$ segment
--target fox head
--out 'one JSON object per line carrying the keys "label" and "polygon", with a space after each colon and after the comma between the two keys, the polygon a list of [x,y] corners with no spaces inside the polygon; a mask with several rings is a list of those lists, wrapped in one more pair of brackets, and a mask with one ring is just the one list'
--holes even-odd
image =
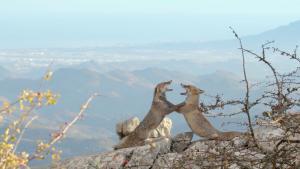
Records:
{"label": "fox head", "polygon": [[182,92],[181,95],[199,95],[203,93],[204,93],[204,91],[192,85],[186,85],[181,83],[181,86],[186,90],[183,94]]}
{"label": "fox head", "polygon": [[169,86],[172,82],[172,80],[169,81],[163,82],[162,82],[158,84],[157,85],[155,88],[154,95],[164,96],[165,94],[165,92],[171,91],[173,90],[169,88]]}

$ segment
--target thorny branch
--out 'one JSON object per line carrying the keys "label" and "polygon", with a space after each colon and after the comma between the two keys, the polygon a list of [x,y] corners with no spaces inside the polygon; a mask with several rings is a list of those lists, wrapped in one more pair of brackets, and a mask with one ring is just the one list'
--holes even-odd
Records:
{"label": "thorny branch", "polygon": [[245,84],[246,92],[243,105],[244,106],[243,110],[246,114],[248,119],[249,127],[251,135],[252,138],[256,146],[258,146],[256,142],[256,141],[255,137],[251,120],[250,111],[250,105],[249,98],[250,93],[249,84],[247,76],[246,68],[245,57],[244,50],[241,38],[238,35],[232,27],[230,27],[230,28],[238,41],[239,41],[240,49],[241,49],[242,61],[243,72]]}
{"label": "thorny branch", "polygon": [[[247,115],[249,131],[252,139],[245,137],[248,141],[246,147],[240,147],[235,145],[234,141],[224,142],[207,142],[206,150],[193,150],[193,152],[185,152],[188,154],[181,154],[181,157],[176,157],[173,168],[192,168],[192,166],[199,166],[202,168],[230,168],[233,166],[236,168],[270,168],[275,169],[286,168],[293,169],[300,168],[300,114],[298,110],[300,106],[300,95],[299,91],[300,87],[300,67],[296,67],[293,71],[281,73],[273,66],[272,59],[269,58],[267,50],[273,50],[273,54],[277,52],[284,56],[288,56],[290,60],[295,60],[300,64],[300,59],[297,55],[297,48],[291,53],[282,50],[274,47],[267,47],[274,42],[274,40],[261,45],[262,50],[260,54],[248,49],[244,48],[242,41],[236,32],[231,28],[235,36],[239,43],[239,48],[241,51],[244,81],[246,90],[244,100],[230,100],[226,101],[218,95],[216,96],[208,96],[214,99],[212,104],[201,103],[200,106],[210,117],[225,116],[233,116],[242,113]],[[270,71],[271,76],[265,78],[265,80],[255,84],[255,88],[263,89],[259,95],[250,96],[251,88],[246,69],[246,54],[253,56],[266,66]],[[260,136],[255,137],[251,115],[256,110],[256,125],[262,127],[270,127],[277,130],[281,133],[276,137],[269,138],[263,141]],[[242,111],[227,113],[211,113],[211,111],[218,109],[223,109],[227,106],[242,106]],[[245,125],[242,121],[235,124]],[[261,106],[258,110],[253,108],[257,106]]]}

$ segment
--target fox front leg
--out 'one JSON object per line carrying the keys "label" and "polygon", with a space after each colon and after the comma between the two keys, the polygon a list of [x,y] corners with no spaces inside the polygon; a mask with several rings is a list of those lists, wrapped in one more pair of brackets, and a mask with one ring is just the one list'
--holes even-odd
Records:
{"label": "fox front leg", "polygon": [[181,113],[181,109],[185,106],[185,102],[181,102],[183,103],[180,103],[174,106],[174,111],[178,112],[176,113]]}

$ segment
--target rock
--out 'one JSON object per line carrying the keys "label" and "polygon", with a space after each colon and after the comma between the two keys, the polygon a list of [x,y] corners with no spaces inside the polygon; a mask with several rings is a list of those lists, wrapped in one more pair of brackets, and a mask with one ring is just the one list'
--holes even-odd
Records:
{"label": "rock", "polygon": [[191,132],[184,132],[186,133],[181,133],[176,135],[172,140],[172,145],[171,150],[174,152],[180,153],[184,151],[191,143],[193,137],[193,133]]}
{"label": "rock", "polygon": [[[120,138],[121,139],[125,137],[135,130],[135,128],[140,124],[140,120],[136,117],[134,117],[127,120],[117,123],[116,127],[116,131]],[[166,117],[163,120],[157,128],[151,132],[149,137],[151,138],[166,137],[171,137],[172,120]]]}
{"label": "rock", "polygon": [[[167,118],[164,118],[160,124],[156,129],[151,131],[147,140],[143,140],[140,145],[142,145],[150,143],[154,140],[155,142],[155,138],[160,138],[158,139],[165,138],[170,138],[171,136],[171,131],[172,123],[171,119]],[[122,142],[126,142],[127,137],[130,133],[134,131],[134,130],[139,124],[140,123],[138,118],[136,117],[135,117],[122,122],[121,122],[116,125],[116,131],[120,138],[120,142],[118,144],[119,146]]]}
{"label": "rock", "polygon": [[255,129],[254,128],[254,133],[256,138],[261,140],[265,140],[269,139],[278,138],[282,136],[284,132],[282,129],[276,127],[268,126],[261,126],[259,127]]}
{"label": "rock", "polygon": [[279,138],[283,136],[284,132],[281,128],[270,126],[260,126],[254,129],[254,134],[257,141],[261,148],[262,148],[266,151],[272,151],[276,145],[279,141]]}
{"label": "rock", "polygon": [[101,168],[121,168],[126,164],[127,160],[131,155],[134,149],[135,148],[131,148],[129,149],[125,149],[109,152],[96,155],[81,157],[77,157],[60,162],[57,166],[50,168],[57,169],[65,168],[68,169],[80,169]]}
{"label": "rock", "polygon": [[[224,164],[224,158],[235,159],[239,161],[243,161],[246,166],[252,166],[252,168],[256,168],[251,165],[251,161],[258,161],[265,157],[264,155],[259,153],[255,151],[250,150],[246,147],[240,146],[240,144],[235,144],[236,140],[228,141],[204,140],[199,140],[194,142],[183,152],[179,153],[181,156],[175,160],[172,160],[173,164],[172,168],[184,168],[182,167],[189,168],[205,168],[204,166],[210,166],[206,168],[214,168],[221,169]],[[224,168],[238,169],[242,167],[235,167],[235,163],[233,163]]]}
{"label": "rock", "polygon": [[147,145],[139,147],[127,148],[100,154],[82,157],[77,157],[63,161],[57,164],[57,166],[52,166],[51,169],[59,169],[63,168],[70,169],[91,169],[95,168],[100,169],[107,169],[131,168],[146,169],[151,168],[155,161],[157,157],[161,154],[165,154],[169,152],[171,143],[171,139],[161,139],[151,145]]}
{"label": "rock", "polygon": [[171,118],[165,117],[158,127],[154,130],[151,133],[149,137],[151,138],[166,137],[171,137],[171,136],[172,120],[170,119]]}
{"label": "rock", "polygon": [[[161,169],[159,168],[170,169],[185,168],[194,169],[211,168],[218,169],[225,168],[234,169],[251,168],[256,169],[263,168],[270,169],[274,167],[274,163],[281,168],[291,168],[287,165],[297,166],[293,168],[298,168],[300,154],[299,153],[299,146],[294,144],[284,144],[282,148],[293,148],[291,149],[283,149],[284,154],[280,157],[272,157],[276,152],[268,147],[274,147],[272,138],[276,139],[282,136],[283,132],[280,128],[268,127],[257,127],[254,131],[260,145],[264,146],[263,149],[269,149],[267,153],[259,148],[255,147],[251,140],[246,136],[237,137],[230,141],[210,140],[205,140],[191,141],[193,135],[191,132],[181,133],[177,135],[171,140],[163,137],[155,138],[150,138],[146,139],[147,145],[143,146],[121,149],[96,155],[77,157],[60,162],[57,166],[51,168],[58,169],[62,168],[71,169],[91,169],[95,168],[100,169],[117,169],[121,168],[140,169]],[[285,165],[281,163],[285,161]],[[259,142],[263,140],[265,142]]]}
{"label": "rock", "polygon": [[165,154],[158,157],[154,164],[152,168],[155,169],[168,168],[172,168],[174,162],[182,157],[182,155],[177,153],[167,153],[169,154]]}
{"label": "rock", "polygon": [[147,145],[135,150],[132,155],[131,159],[126,167],[131,168],[137,167],[137,165],[139,169],[142,168],[148,168],[152,167],[153,164],[159,154],[163,154],[168,153],[170,149],[171,141],[170,139],[164,138],[166,139],[161,139],[161,141],[158,141]]}
{"label": "rock", "polygon": [[140,124],[140,120],[136,117],[132,117],[134,118],[131,118],[127,120],[117,123],[116,127],[116,131],[120,138],[121,139],[123,138],[133,131],[134,131],[135,128]]}

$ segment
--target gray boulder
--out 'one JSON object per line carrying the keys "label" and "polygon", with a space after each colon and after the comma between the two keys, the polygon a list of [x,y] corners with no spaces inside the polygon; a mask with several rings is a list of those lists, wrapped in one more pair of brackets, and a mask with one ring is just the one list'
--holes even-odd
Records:
{"label": "gray boulder", "polygon": [[172,145],[171,150],[174,152],[180,153],[184,151],[191,143],[193,137],[193,133],[191,132],[186,132],[184,133],[180,133],[175,136],[172,140]]}

